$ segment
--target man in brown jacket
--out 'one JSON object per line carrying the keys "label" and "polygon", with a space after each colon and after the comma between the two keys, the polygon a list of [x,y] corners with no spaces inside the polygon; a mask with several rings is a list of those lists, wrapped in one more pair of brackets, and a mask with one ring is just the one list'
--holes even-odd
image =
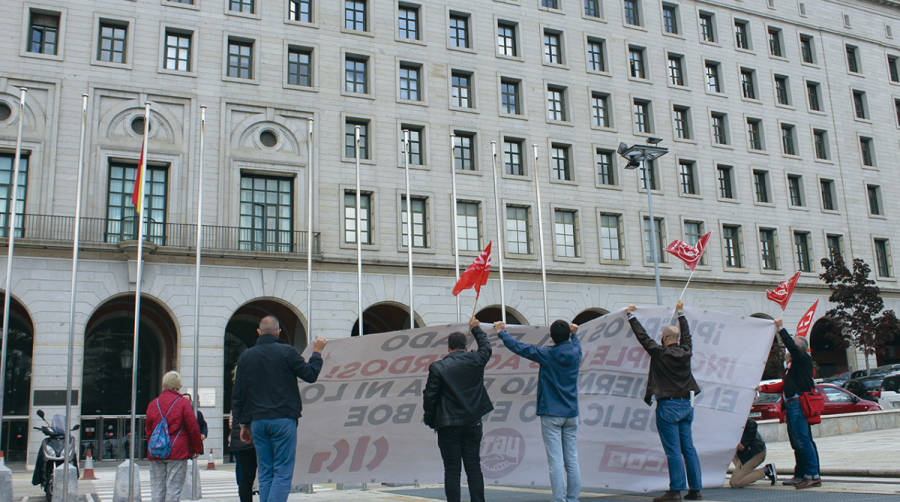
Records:
{"label": "man in brown jacket", "polygon": [[[662,346],[649,337],[640,323],[632,314],[636,307],[632,304],[626,308],[628,319],[636,338],[651,357],[645,399],[649,406],[654,395],[657,401],[656,416],[657,429],[666,455],[670,481],[669,490],[659,497],[654,498],[654,502],[674,502],[682,500],[681,491],[689,487],[686,500],[700,500],[702,486],[700,461],[692,441],[692,428],[693,414],[692,397],[701,391],[691,373],[692,342],[687,321],[682,311],[683,303],[680,299],[675,307],[678,317],[678,326],[666,326],[662,331]],[[685,478],[685,467],[687,471],[687,484]]]}

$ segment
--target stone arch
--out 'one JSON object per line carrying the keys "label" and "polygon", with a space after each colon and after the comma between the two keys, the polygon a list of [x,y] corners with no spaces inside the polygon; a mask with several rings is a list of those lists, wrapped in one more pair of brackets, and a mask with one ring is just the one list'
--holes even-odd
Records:
{"label": "stone arch", "polygon": [[[262,150],[299,155],[301,151],[300,142],[295,133],[285,126],[276,122],[268,120],[254,121],[251,119],[236,126],[232,140],[240,149]],[[260,134],[267,130],[273,132],[277,139],[275,146],[270,147],[263,145],[260,139]]]}
{"label": "stone arch", "polygon": [[830,317],[826,316],[816,321],[810,330],[809,339],[812,357],[816,365],[818,377],[826,377],[848,371],[849,367],[847,357],[847,350],[848,344],[841,335],[842,328],[838,321]]}
{"label": "stone arch", "polygon": [[607,314],[610,312],[608,310],[600,308],[589,308],[584,310],[574,317],[571,322],[576,325],[580,325],[602,316]]}
{"label": "stone arch", "polygon": [[[490,305],[479,310],[475,316],[480,322],[487,323],[502,321],[500,305]],[[507,305],[505,309],[506,310],[507,324],[529,325],[524,315]]]}
{"label": "stone arch", "polygon": [[[23,129],[25,135],[36,134],[44,130],[46,126],[47,114],[39,99],[26,98]],[[11,127],[18,122],[21,111],[19,103],[20,97],[17,90],[15,94],[8,92],[0,91],[0,100],[10,107],[11,113],[8,119],[3,122],[6,126]]]}
{"label": "stone arch", "polygon": [[[382,301],[374,304],[365,309],[363,313],[363,334],[365,335],[409,329],[409,307],[402,303],[391,301]],[[415,328],[423,327],[425,325],[421,318],[417,312],[413,312],[415,323]],[[350,335],[353,336],[358,336],[358,318],[354,323]]]}
{"label": "stone arch", "polygon": [[[26,461],[29,429],[28,422],[33,366],[34,324],[32,317],[22,302],[13,295],[10,299],[9,329],[7,335],[6,375],[3,405],[3,432],[0,436],[0,450],[5,451],[7,460],[13,462]],[[0,291],[0,302],[4,301],[4,293]],[[0,316],[2,316],[2,303],[0,303]]]}
{"label": "stone arch", "polygon": [[[100,125],[100,130],[104,132],[107,138],[123,137],[134,138],[139,138],[143,135],[132,130],[131,123],[136,118],[143,118],[145,112],[143,106],[139,106],[135,100],[132,105],[123,107],[118,111],[110,115],[108,119],[103,120]],[[169,144],[177,144],[181,143],[180,133],[175,133],[181,129],[175,126],[177,118],[168,116],[164,109],[151,107],[149,136],[151,142],[161,142]]]}

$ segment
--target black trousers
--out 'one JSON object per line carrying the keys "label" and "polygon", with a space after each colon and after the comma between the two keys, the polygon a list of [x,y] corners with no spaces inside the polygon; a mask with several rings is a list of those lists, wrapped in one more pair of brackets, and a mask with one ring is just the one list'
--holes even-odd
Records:
{"label": "black trousers", "polygon": [[252,494],[253,486],[257,472],[257,460],[255,448],[248,448],[235,452],[239,459],[241,470],[241,478],[238,487],[240,502],[253,502]]}
{"label": "black trousers", "polygon": [[469,426],[451,426],[438,428],[438,443],[444,466],[444,482],[445,494],[447,502],[460,502],[460,493],[461,463],[465,468],[471,502],[484,502],[484,482],[480,462],[480,448],[482,437],[482,425],[480,424]]}

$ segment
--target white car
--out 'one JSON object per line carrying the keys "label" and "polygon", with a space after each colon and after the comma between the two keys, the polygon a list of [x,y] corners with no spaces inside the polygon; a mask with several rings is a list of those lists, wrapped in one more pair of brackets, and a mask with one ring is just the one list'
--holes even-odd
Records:
{"label": "white car", "polygon": [[882,388],[879,402],[885,410],[894,409],[900,409],[900,372],[887,375],[882,382]]}

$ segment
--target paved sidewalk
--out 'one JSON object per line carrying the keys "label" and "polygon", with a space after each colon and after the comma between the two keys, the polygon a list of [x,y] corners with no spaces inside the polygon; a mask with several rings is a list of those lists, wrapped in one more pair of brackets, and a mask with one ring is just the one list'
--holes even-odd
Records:
{"label": "paved sidewalk", "polygon": [[[881,476],[900,478],[900,429],[884,430],[819,438],[815,439],[820,459],[820,468],[823,475]],[[779,472],[791,473],[794,466],[793,452],[788,442],[769,443],[766,462],[774,462]]]}

